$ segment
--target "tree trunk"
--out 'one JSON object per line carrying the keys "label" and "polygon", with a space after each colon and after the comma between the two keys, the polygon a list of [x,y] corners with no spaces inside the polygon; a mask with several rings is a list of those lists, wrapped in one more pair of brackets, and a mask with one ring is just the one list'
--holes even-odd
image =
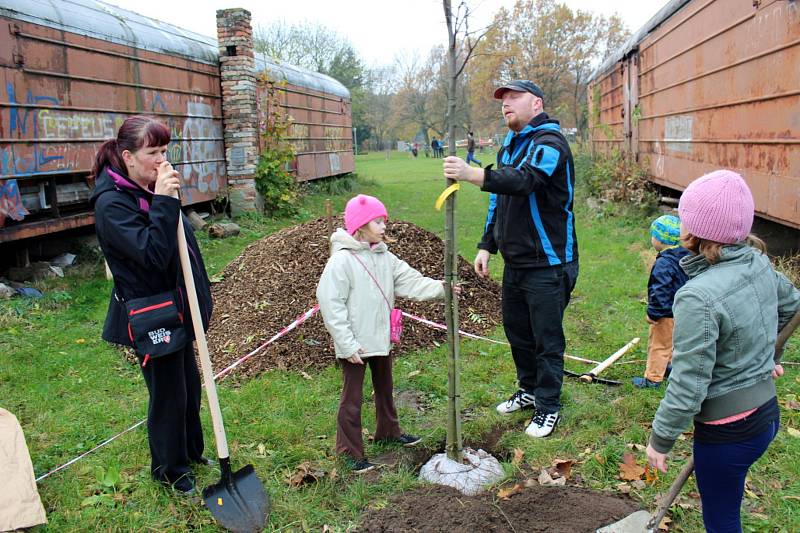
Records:
{"label": "tree trunk", "polygon": [[[448,355],[448,416],[446,452],[449,459],[457,461],[462,460],[462,449],[460,381],[458,301],[454,296],[453,288],[457,281],[457,253],[455,219],[457,191],[448,197],[446,201],[445,236],[445,315],[447,327]],[[456,55],[456,44],[450,0],[443,0],[443,4],[448,32],[448,69],[449,75],[447,95],[447,126],[449,134],[449,155],[454,156],[456,152],[455,140],[456,84],[457,80]],[[447,179],[446,187],[452,185],[456,181]]]}

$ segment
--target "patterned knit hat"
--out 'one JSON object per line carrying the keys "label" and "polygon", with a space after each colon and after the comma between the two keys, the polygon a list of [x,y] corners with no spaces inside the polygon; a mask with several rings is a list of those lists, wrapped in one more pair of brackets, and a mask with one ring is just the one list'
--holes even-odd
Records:
{"label": "patterned knit hat", "polygon": [[754,201],[750,190],[742,177],[731,170],[717,170],[701,177],[690,183],[681,196],[678,209],[680,218],[686,230],[696,237],[721,243],[731,244],[742,241],[747,237],[751,230],[754,217]]}
{"label": "patterned knit hat", "polygon": [[388,219],[388,213],[383,203],[375,197],[359,194],[347,202],[344,217],[346,231],[353,236],[356,231],[376,218],[383,217]]}
{"label": "patterned knit hat", "polygon": [[669,246],[673,246],[678,244],[680,236],[680,220],[675,215],[662,215],[654,220],[651,224],[650,229],[651,236],[660,242]]}

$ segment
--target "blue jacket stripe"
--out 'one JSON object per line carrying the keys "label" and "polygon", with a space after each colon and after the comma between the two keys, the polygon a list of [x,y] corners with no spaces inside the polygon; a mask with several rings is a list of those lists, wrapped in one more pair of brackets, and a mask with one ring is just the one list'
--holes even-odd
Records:
{"label": "blue jacket stripe", "polygon": [[494,217],[494,213],[496,208],[497,201],[497,197],[496,193],[491,193],[489,197],[489,205],[485,224],[484,233],[488,230],[489,225]]}
{"label": "blue jacket stripe", "polygon": [[573,260],[573,217],[572,206],[574,195],[573,186],[572,186],[569,166],[567,163],[566,168],[566,176],[569,195],[568,201],[564,208],[567,214],[566,240],[565,251],[565,261],[568,263]]}
{"label": "blue jacket stripe", "polygon": [[531,193],[529,196],[529,201],[532,219],[539,234],[544,251],[548,259],[549,265],[557,265],[561,263],[553,248],[550,240],[546,233],[539,211],[535,193]]}
{"label": "blue jacket stripe", "polygon": [[552,147],[545,145],[537,146],[530,165],[540,170],[551,177],[558,164],[560,156],[559,151]]}

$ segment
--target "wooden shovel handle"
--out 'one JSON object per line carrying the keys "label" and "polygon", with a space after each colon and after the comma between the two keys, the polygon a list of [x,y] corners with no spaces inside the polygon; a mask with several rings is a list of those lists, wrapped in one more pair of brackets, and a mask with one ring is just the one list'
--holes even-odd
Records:
{"label": "wooden shovel handle", "polygon": [[215,384],[212,367],[198,301],[184,229],[182,214],[179,213],[178,232],[178,246],[181,266],[192,318],[192,323],[201,363],[203,377],[210,410],[216,443],[218,458],[225,459],[229,457],[229,451]]}
{"label": "wooden shovel handle", "polygon": [[668,493],[660,502],[653,517],[647,524],[647,530],[656,530],[658,526],[680,491],[694,470],[694,459],[692,454],[687,460],[681,471],[673,482]]}

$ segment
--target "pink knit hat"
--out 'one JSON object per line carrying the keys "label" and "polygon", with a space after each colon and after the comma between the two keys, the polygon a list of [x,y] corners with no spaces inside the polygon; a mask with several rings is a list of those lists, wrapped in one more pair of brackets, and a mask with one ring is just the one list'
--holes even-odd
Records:
{"label": "pink knit hat", "polygon": [[703,176],[690,183],[681,196],[678,209],[681,223],[689,233],[699,238],[729,244],[743,241],[751,231],[754,217],[754,201],[750,190],[741,175],[729,170],[717,170]]}
{"label": "pink knit hat", "polygon": [[358,229],[375,219],[381,217],[388,219],[388,213],[383,203],[375,197],[359,194],[347,202],[344,217],[346,231],[353,236]]}

